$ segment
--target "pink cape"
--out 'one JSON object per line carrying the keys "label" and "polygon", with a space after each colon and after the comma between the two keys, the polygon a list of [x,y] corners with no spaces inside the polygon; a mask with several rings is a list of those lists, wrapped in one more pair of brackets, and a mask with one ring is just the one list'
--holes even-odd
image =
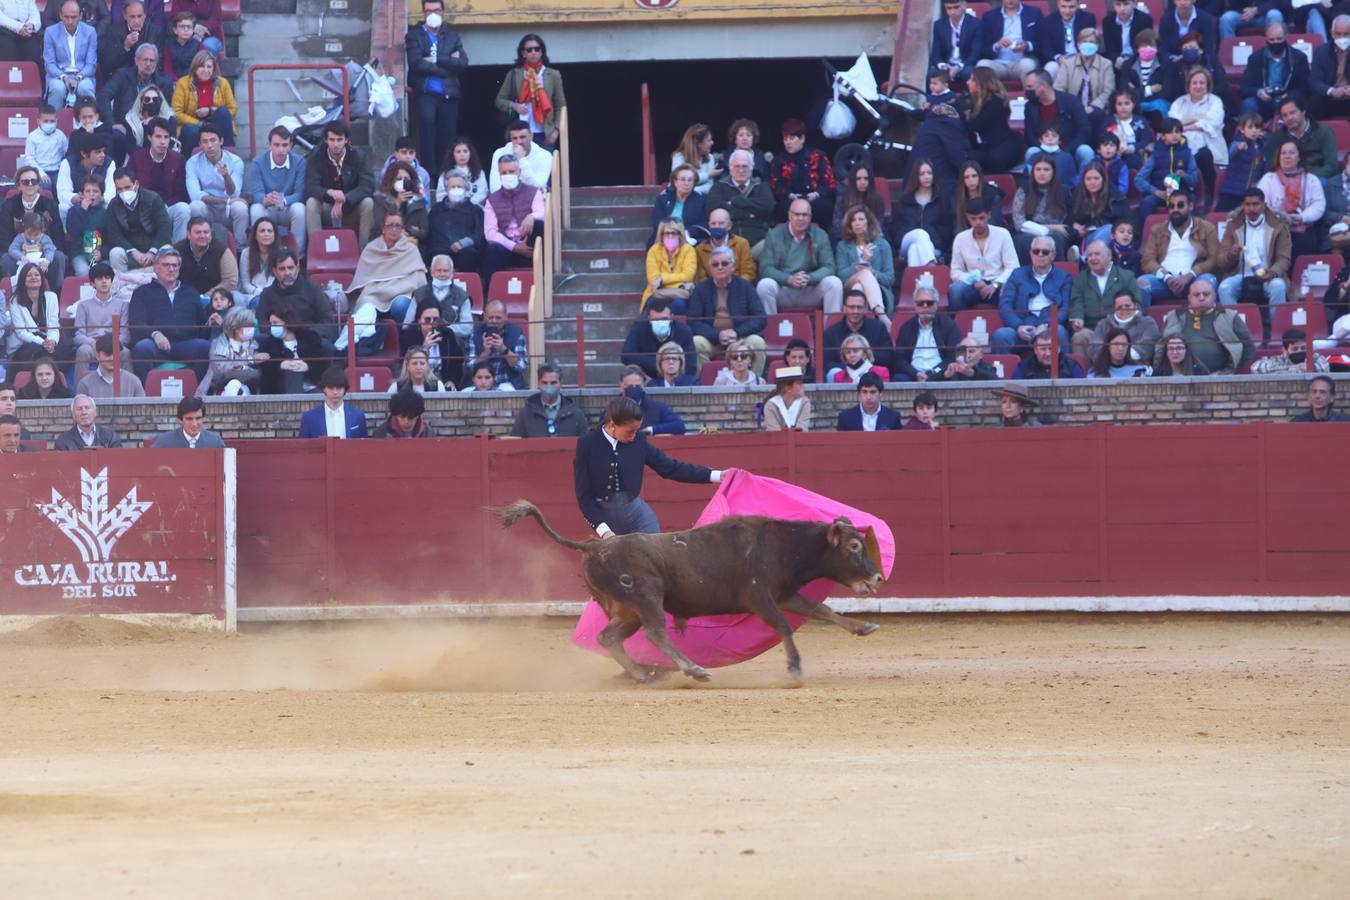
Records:
{"label": "pink cape", "polygon": [[[829,522],[840,516],[848,517],[860,531],[872,526],[880,549],[883,572],[889,577],[896,551],[891,531],[882,519],[779,480],[758,476],[744,470],[727,470],[718,490],[694,525],[701,526],[731,515],[761,515],[790,520]],[[721,667],[752,659],[780,643],[779,635],[758,617],[748,613],[690,619],[683,633],[675,628],[673,618],[667,614],[667,627],[674,644],[697,664],[707,667]],[[598,633],[608,624],[608,616],[592,598],[580,617],[572,638],[575,645],[608,656],[597,640]],[[623,645],[632,658],[641,665],[673,666],[672,662],[639,631]],[[822,578],[802,588],[801,594],[819,602],[842,586]],[[806,618],[786,613],[794,632]]]}

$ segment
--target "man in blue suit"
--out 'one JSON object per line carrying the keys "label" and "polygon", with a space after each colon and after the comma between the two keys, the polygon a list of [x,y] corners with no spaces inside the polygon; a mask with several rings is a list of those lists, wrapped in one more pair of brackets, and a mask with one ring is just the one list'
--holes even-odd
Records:
{"label": "man in blue suit", "polygon": [[1038,27],[1037,53],[1045,69],[1053,75],[1057,72],[1063,58],[1077,54],[1077,36],[1083,28],[1096,28],[1095,15],[1079,7],[1078,0],[1057,0],[1057,11],[1042,20]]}
{"label": "man in blue suit", "polygon": [[943,0],[944,16],[938,18],[933,27],[933,36],[929,67],[945,70],[953,82],[964,82],[969,79],[979,58],[979,21],[967,6],[966,0]]}
{"label": "man in blue suit", "polygon": [[95,98],[96,92],[94,78],[97,67],[97,33],[94,27],[82,21],[80,6],[76,0],[66,0],[60,9],[60,27],[50,27],[45,31],[43,55],[47,81],[47,103],[53,107],[74,106],[78,98]]}
{"label": "man in blue suit", "polygon": [[601,539],[628,533],[660,533],[660,526],[650,506],[640,498],[644,467],[650,467],[663,478],[692,484],[719,483],[723,475],[722,471],[674,460],[649,443],[643,431],[643,408],[629,396],[619,396],[607,403],[602,423],[578,439],[573,465],[575,494],[582,514]]}
{"label": "man in blue suit", "polygon": [[1044,17],[1039,9],[1023,5],[1020,0],[1003,0],[1001,7],[985,13],[980,22],[978,54],[980,61],[977,65],[992,68],[1001,79],[1020,78],[1037,68],[1036,43],[1039,39],[1038,28]]}
{"label": "man in blue suit", "polygon": [[366,416],[360,409],[346,406],[344,401],[347,388],[346,370],[336,365],[324,370],[318,382],[325,398],[324,403],[302,413],[299,438],[316,438],[333,437],[341,439],[355,439],[368,437]]}
{"label": "man in blue suit", "polygon": [[901,416],[897,411],[882,404],[881,399],[884,384],[879,376],[872,372],[866,372],[860,378],[857,386],[859,404],[839,412],[836,431],[879,431],[900,430],[903,424]]}

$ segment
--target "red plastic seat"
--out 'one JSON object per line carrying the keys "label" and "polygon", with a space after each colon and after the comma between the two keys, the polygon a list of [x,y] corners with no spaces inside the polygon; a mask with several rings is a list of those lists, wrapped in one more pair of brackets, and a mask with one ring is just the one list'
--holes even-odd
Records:
{"label": "red plastic seat", "polygon": [[311,277],[316,273],[339,271],[355,272],[359,260],[360,252],[356,231],[349,229],[328,229],[317,231],[310,235],[307,246],[307,269]]}
{"label": "red plastic seat", "polygon": [[0,176],[11,178],[15,176],[18,165],[18,161],[23,151],[22,147],[0,147]]}
{"label": "red plastic seat", "polygon": [[530,296],[533,285],[533,271],[526,269],[510,269],[494,273],[492,280],[488,287],[486,300],[500,300],[505,303],[508,315],[528,315]]}
{"label": "red plastic seat", "polygon": [[392,370],[400,363],[399,330],[396,324],[390,320],[386,320],[377,323],[377,327],[383,326],[385,330],[385,340],[380,350],[369,356],[359,358],[362,365],[369,368],[383,367]]}
{"label": "red plastic seat", "polygon": [[719,371],[727,367],[727,363],[722,360],[711,360],[703,365],[700,371],[700,384],[706,386],[712,385],[717,377]]}
{"label": "red plastic seat", "polygon": [[175,387],[174,382],[178,382],[177,388],[182,393],[175,393],[176,396],[187,397],[195,393],[198,386],[198,381],[192,369],[157,369],[150,370],[144,386],[146,396],[151,397],[173,396],[164,394],[165,385],[167,381],[171,389]]}
{"label": "red plastic seat", "polygon": [[1272,345],[1278,344],[1284,331],[1294,328],[1302,329],[1310,339],[1328,337],[1329,331],[1324,305],[1318,301],[1306,304],[1288,303],[1271,307],[1271,333],[1269,339]]}
{"label": "red plastic seat", "polygon": [[29,61],[7,61],[0,65],[0,104],[9,105],[16,105],[40,102],[44,99],[43,83],[37,64]]}
{"label": "red plastic seat", "polygon": [[[27,385],[32,380],[32,371],[26,369],[15,374],[13,380],[12,386],[16,391]],[[68,387],[69,385],[64,373],[59,368],[56,375],[62,385]]]}
{"label": "red plastic seat", "polygon": [[1259,347],[1266,340],[1259,307],[1253,303],[1239,303],[1232,307],[1244,320],[1255,344]]}
{"label": "red plastic seat", "polygon": [[1056,261],[1055,266],[1068,274],[1071,279],[1076,277],[1080,270],[1080,264],[1068,261]]}
{"label": "red plastic seat", "polygon": [[930,275],[939,296],[939,308],[945,308],[947,304],[947,295],[951,286],[951,273],[949,267],[942,265],[907,267],[901,277],[900,289],[896,301],[896,311],[914,310],[914,291],[920,278],[926,274]]}
{"label": "red plastic seat", "polygon": [[393,381],[392,370],[383,366],[358,366],[354,368],[350,383],[354,385],[353,390],[359,392],[374,392],[381,393],[386,392]]}
{"label": "red plastic seat", "polygon": [[1137,243],[1141,247],[1145,242],[1145,236],[1149,234],[1154,228],[1161,227],[1166,227],[1168,220],[1166,213],[1155,213],[1150,215],[1144,220],[1142,233],[1136,236]]}
{"label": "red plastic seat", "polygon": [[[1247,60],[1235,61],[1234,53],[1239,48],[1244,48],[1254,55],[1265,48],[1265,39],[1263,35],[1241,35],[1236,37],[1222,39],[1220,43],[1219,60],[1231,82],[1235,84],[1239,82],[1247,66]],[[1291,44],[1294,36],[1290,34],[1289,39]]]}
{"label": "red plastic seat", "polygon": [[59,307],[63,316],[67,314],[69,309],[81,298],[81,289],[89,285],[90,279],[86,276],[67,275],[62,283]]}
{"label": "red plastic seat", "polygon": [[1345,264],[1345,260],[1338,254],[1307,254],[1295,258],[1291,274],[1294,297],[1290,299],[1302,298],[1302,284],[1305,273],[1309,276],[1309,298],[1319,301],[1323,300],[1331,280]]}
{"label": "red plastic seat", "polygon": [[779,355],[783,354],[789,341],[798,338],[811,343],[814,337],[813,317],[805,313],[797,312],[795,313],[780,313],[769,315],[763,335],[766,343],[766,350],[771,355]]}
{"label": "red plastic seat", "polygon": [[220,7],[222,20],[226,21],[239,19],[241,12],[241,0],[221,0]]}
{"label": "red plastic seat", "polygon": [[988,347],[993,332],[1002,325],[1002,320],[997,311],[985,309],[972,309],[953,313],[955,321],[963,336],[972,333],[984,333],[983,344]]}
{"label": "red plastic seat", "polygon": [[1345,148],[1350,147],[1350,121],[1343,119],[1327,119],[1320,122],[1329,128],[1335,137],[1335,145],[1339,148]]}
{"label": "red plastic seat", "polygon": [[1160,329],[1163,327],[1165,316],[1170,312],[1181,308],[1181,304],[1157,304],[1148,308],[1145,313],[1157,323]]}
{"label": "red plastic seat", "polygon": [[[995,174],[986,176],[986,181],[998,187],[1003,193],[1001,204],[1003,214],[1006,218],[1011,215],[1013,201],[1017,186],[1015,177],[1010,174]],[[967,223],[957,223],[958,230],[963,230],[968,227]]]}
{"label": "red plastic seat", "polygon": [[0,128],[0,146],[23,148],[28,135],[37,127],[37,108],[32,105],[22,107],[0,107],[0,120],[4,121]]}
{"label": "red plastic seat", "polygon": [[482,314],[485,300],[482,282],[478,273],[470,272],[456,272],[453,277],[454,283],[463,289],[470,298],[472,311],[478,315]]}

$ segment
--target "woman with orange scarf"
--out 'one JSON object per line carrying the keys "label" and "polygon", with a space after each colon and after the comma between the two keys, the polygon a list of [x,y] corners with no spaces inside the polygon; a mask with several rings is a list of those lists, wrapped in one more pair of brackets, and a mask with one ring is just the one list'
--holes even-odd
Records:
{"label": "woman with orange scarf", "polygon": [[1318,230],[1315,226],[1322,218],[1326,209],[1325,193],[1320,179],[1308,173],[1302,168],[1299,146],[1294,140],[1286,140],[1280,144],[1270,172],[1263,176],[1256,186],[1265,196],[1267,206],[1285,214],[1289,221],[1294,255],[1318,253]]}
{"label": "woman with orange scarf", "polygon": [[550,67],[545,44],[539,36],[531,33],[524,36],[518,44],[516,67],[504,79],[495,101],[496,107],[504,113],[529,123],[534,134],[534,141],[550,152],[556,147],[559,139],[558,115],[566,103],[561,75]]}

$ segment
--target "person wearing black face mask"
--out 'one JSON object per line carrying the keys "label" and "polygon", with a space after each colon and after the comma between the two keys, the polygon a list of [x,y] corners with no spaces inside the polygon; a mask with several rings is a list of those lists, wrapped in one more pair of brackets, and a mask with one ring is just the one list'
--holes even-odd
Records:
{"label": "person wearing black face mask", "polygon": [[697,267],[695,278],[695,284],[712,276],[710,263],[712,252],[719,247],[728,247],[734,255],[734,275],[753,283],[757,278],[758,271],[749,241],[744,237],[732,233],[732,220],[728,209],[718,207],[707,214],[708,237],[696,244]]}
{"label": "person wearing black face mask", "polygon": [[649,380],[647,376],[639,367],[629,365],[625,367],[619,382],[619,393],[638,404],[643,414],[642,433],[650,435],[665,434],[680,435],[685,434],[687,430],[685,423],[669,406],[647,395],[645,391],[645,386]]}
{"label": "person wearing black face mask", "polygon": [[1181,61],[1183,38],[1193,32],[1199,36],[1202,48],[1218,48],[1217,22],[1210,14],[1201,9],[1197,9],[1195,0],[1174,0],[1173,4],[1163,13],[1159,21],[1158,32],[1161,53],[1174,62]]}
{"label": "person wearing black face mask", "polygon": [[1286,29],[1284,22],[1274,22],[1267,25],[1265,31],[1266,46],[1249,58],[1241,84],[1242,112],[1257,112],[1265,119],[1269,119],[1276,113],[1275,104],[1283,97],[1292,93],[1306,99],[1309,91],[1310,69],[1307,57],[1300,51],[1289,52]]}
{"label": "person wearing black face mask", "polygon": [[[607,404],[603,421],[599,427],[585,434],[578,440],[573,464],[575,493],[581,512],[599,537],[606,538],[619,534],[660,532],[660,526],[653,511],[640,497],[644,468],[649,467],[663,478],[692,484],[719,483],[725,472],[672,459],[646,440],[649,420],[640,401],[634,399],[630,390],[625,391]],[[639,369],[632,374],[640,382],[643,377]]]}
{"label": "person wearing black face mask", "polygon": [[[1308,341],[1306,332],[1302,329],[1293,328],[1285,330],[1280,338],[1283,351],[1281,355],[1262,358],[1254,362],[1251,367],[1251,374],[1256,375],[1290,374],[1308,371],[1307,366]],[[1314,353],[1313,370],[1319,373],[1326,373],[1330,371],[1330,363],[1326,357]]]}

